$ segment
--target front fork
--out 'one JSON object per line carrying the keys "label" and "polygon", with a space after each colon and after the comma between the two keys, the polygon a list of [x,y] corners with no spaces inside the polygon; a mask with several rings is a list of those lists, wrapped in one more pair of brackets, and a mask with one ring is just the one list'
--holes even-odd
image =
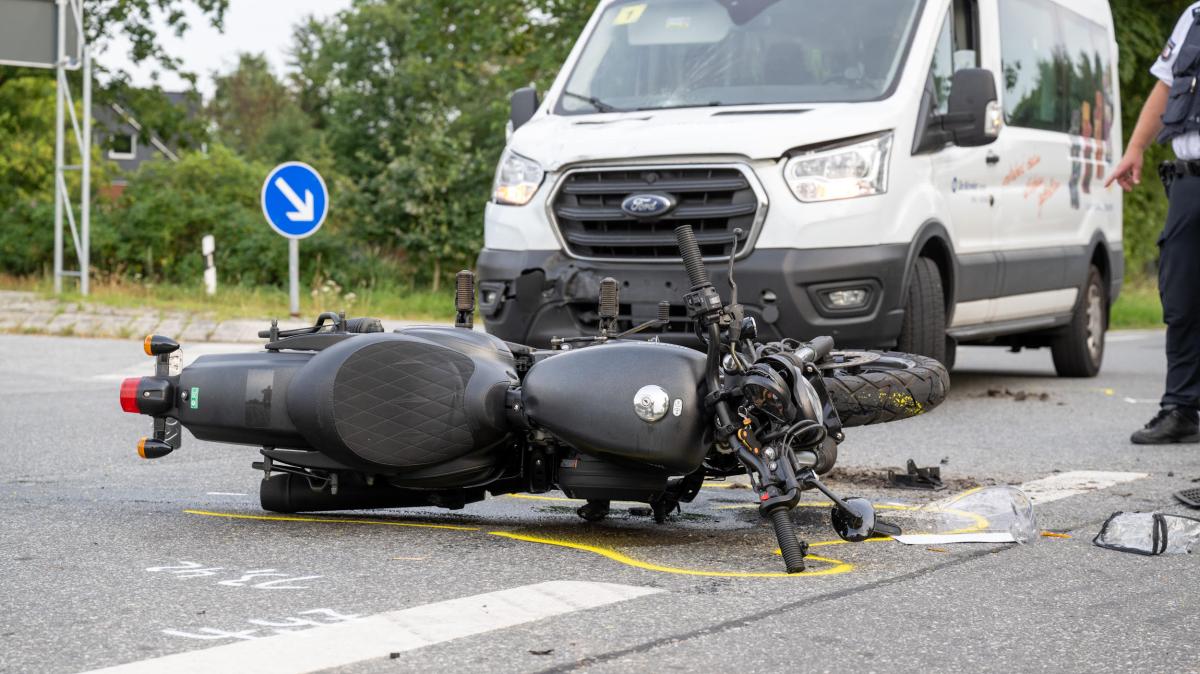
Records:
{"label": "front fork", "polygon": [[790,447],[759,446],[752,432],[749,420],[744,420],[743,428],[730,435],[728,440],[735,449],[739,459],[746,468],[758,497],[760,514],[772,523],[788,574],[804,572],[808,545],[797,537],[790,511],[797,505],[802,489],[815,488],[832,501],[832,519],[835,530],[842,539],[852,542],[859,542],[874,536],[895,536],[901,533],[900,528],[876,519],[873,505],[865,499],[859,498],[842,499],[822,483],[813,468],[800,466]]}

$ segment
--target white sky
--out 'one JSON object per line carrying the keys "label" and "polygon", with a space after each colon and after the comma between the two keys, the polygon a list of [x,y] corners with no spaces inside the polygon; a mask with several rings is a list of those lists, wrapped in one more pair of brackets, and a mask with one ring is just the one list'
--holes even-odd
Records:
{"label": "white sky", "polygon": [[[225,17],[223,34],[213,29],[197,10],[188,2],[188,22],[191,27],[181,40],[161,22],[160,43],[172,54],[182,59],[183,69],[199,75],[197,86],[207,99],[213,93],[212,71],[228,71],[235,64],[239,52],[264,52],[277,75],[284,73],[293,27],[310,15],[324,18],[348,7],[352,0],[231,0]],[[147,85],[152,82],[149,68],[134,68],[128,57],[128,41],[114,40],[107,51],[97,57],[98,62],[112,69],[122,68],[130,72],[136,85]],[[166,90],[181,90],[186,88],[182,80],[172,74],[163,74],[161,82]]]}

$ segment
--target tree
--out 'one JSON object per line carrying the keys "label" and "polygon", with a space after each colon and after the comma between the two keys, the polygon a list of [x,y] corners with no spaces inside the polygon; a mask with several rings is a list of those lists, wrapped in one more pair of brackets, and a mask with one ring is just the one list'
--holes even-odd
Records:
{"label": "tree", "polygon": [[309,118],[295,101],[292,92],[272,72],[264,54],[239,54],[238,64],[230,73],[215,76],[215,95],[209,106],[209,114],[217,128],[216,140],[250,159],[273,163],[294,159],[302,159],[311,163],[319,163],[328,153],[322,145],[322,138]]}
{"label": "tree", "polygon": [[358,0],[352,8],[324,22],[312,21],[297,30],[294,57],[301,106],[326,133],[340,170],[359,186],[358,211],[362,216],[360,231],[374,245],[404,250],[411,262],[420,260],[419,276],[435,284],[459,265],[470,265],[479,246],[483,212],[496,162],[504,144],[509,92],[532,82],[548,85],[592,10],[593,3],[580,0],[530,0],[463,3],[446,0]]}

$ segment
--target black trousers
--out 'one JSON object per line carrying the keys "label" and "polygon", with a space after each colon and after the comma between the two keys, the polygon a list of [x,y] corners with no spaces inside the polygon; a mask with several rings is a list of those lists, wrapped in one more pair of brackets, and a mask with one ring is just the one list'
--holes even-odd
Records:
{"label": "black trousers", "polygon": [[1159,286],[1167,329],[1166,348],[1168,367],[1163,405],[1200,409],[1200,176],[1175,177],[1168,188],[1170,206],[1166,225],[1158,241],[1160,249]]}

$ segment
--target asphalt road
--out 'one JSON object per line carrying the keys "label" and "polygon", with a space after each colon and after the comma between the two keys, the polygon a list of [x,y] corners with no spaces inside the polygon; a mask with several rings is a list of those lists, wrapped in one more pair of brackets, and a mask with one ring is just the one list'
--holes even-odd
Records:
{"label": "asphalt road", "polygon": [[[1194,555],[1148,558],[1098,549],[1090,543],[1104,518],[1118,510],[1185,512],[1169,495],[1200,477],[1200,447],[1134,448],[1127,435],[1153,415],[1164,368],[1161,333],[1113,334],[1105,370],[1097,380],[1055,379],[1048,353],[963,349],[949,402],[925,417],[887,426],[850,430],[833,484],[841,492],[899,505],[887,512],[903,521],[906,508],[980,484],[1020,484],[1084,470],[1146,475],[1036,505],[1040,528],[1070,534],[1019,545],[904,546],[894,541],[815,547],[809,573],[792,577],[752,576],[780,572],[772,533],[758,521],[747,491],[716,484],[665,526],[623,511],[595,526],[576,518],[573,502],[500,497],[456,511],[396,511],[260,520],[253,449],[187,441],[182,451],[156,462],[138,460],[133,445],[149,426],[145,418],[121,414],[116,397],[121,377],[151,371],[138,342],[0,335],[0,672],[78,672],[144,661],[141,671],[213,671],[203,658],[224,654],[237,664],[224,671],[301,671],[304,649],[320,645],[341,671],[837,671],[1200,671],[1200,568]],[[920,465],[939,465],[951,489],[935,494],[891,489],[880,471],[912,458]],[[401,646],[358,644],[347,634],[371,635],[401,622],[422,636]],[[799,510],[802,536],[813,542],[834,540],[825,507]]]}

